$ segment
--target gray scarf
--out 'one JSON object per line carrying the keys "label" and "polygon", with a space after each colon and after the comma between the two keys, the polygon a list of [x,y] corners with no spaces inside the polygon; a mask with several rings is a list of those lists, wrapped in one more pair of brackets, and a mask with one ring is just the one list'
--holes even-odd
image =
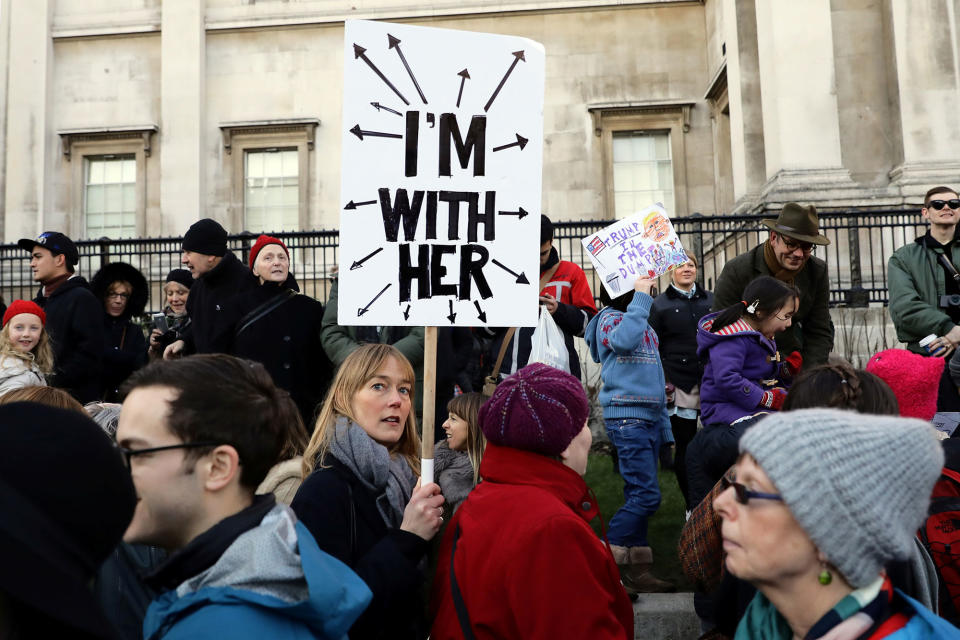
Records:
{"label": "gray scarf", "polygon": [[381,517],[388,528],[399,528],[402,522],[404,509],[410,498],[417,479],[415,475],[403,456],[391,456],[386,448],[373,440],[360,426],[344,417],[338,417],[335,426],[335,433],[330,445],[329,453],[352,471],[365,487],[378,494],[376,504]]}

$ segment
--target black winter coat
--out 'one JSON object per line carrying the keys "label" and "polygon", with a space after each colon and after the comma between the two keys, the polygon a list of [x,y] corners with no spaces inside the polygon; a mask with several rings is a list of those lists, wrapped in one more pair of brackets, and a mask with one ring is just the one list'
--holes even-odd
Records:
{"label": "black winter coat", "polygon": [[322,346],[320,338],[321,326],[324,309],[321,303],[303,294],[297,294],[254,322],[238,333],[243,318],[268,301],[285,294],[287,290],[299,290],[295,280],[291,275],[283,285],[268,282],[241,294],[237,300],[231,303],[229,312],[232,316],[233,334],[231,354],[262,363],[268,371],[276,385],[288,391],[297,405],[308,431],[312,431],[315,410],[322,400],[332,378],[333,367]]}
{"label": "black winter coat", "polygon": [[424,619],[425,606],[421,596],[425,578],[419,567],[429,548],[429,543],[415,534],[398,529],[388,529],[376,506],[377,495],[365,487],[347,467],[331,456],[327,456],[324,466],[319,466],[304,480],[291,505],[299,520],[308,528],[320,548],[350,566],[364,581],[374,594],[371,603],[348,633],[351,640],[388,638],[401,640],[425,638],[429,630]]}
{"label": "black winter coat", "polygon": [[259,283],[255,275],[229,251],[217,266],[196,280],[191,288],[186,307],[191,322],[180,336],[186,342],[187,353],[228,353],[231,340],[231,327],[228,301],[237,300],[238,294],[256,288]]}
{"label": "black winter coat", "polygon": [[649,324],[657,333],[662,364],[667,381],[686,392],[699,384],[703,373],[703,367],[697,356],[697,322],[709,312],[713,303],[713,294],[698,286],[692,298],[686,298],[673,287],[668,285],[664,292],[655,298],[650,311]]}
{"label": "black winter coat", "polygon": [[54,374],[47,382],[52,386],[64,389],[80,402],[85,403],[99,399],[103,371],[102,356],[105,346],[102,317],[104,313],[102,304],[92,293],[86,280],[78,275],[65,281],[48,297],[44,297],[42,286],[34,301],[45,310],[47,318],[45,328],[49,335],[54,357]]}
{"label": "black winter coat", "polygon": [[103,356],[104,369],[102,398],[109,402],[119,402],[119,388],[133,372],[146,364],[148,359],[146,339],[140,326],[125,317],[115,318],[103,311],[103,322],[106,347]]}

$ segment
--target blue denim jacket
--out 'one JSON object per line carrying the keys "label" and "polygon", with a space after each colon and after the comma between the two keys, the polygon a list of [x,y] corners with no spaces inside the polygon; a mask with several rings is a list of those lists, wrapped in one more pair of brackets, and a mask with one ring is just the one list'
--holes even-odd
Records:
{"label": "blue denim jacket", "polygon": [[666,409],[665,380],[659,354],[659,343],[656,333],[648,323],[653,298],[643,292],[636,292],[625,313],[606,307],[590,321],[584,335],[594,361],[601,364],[601,376],[603,383],[599,396],[605,418],[636,418],[658,425],[663,433],[663,442],[674,442]]}

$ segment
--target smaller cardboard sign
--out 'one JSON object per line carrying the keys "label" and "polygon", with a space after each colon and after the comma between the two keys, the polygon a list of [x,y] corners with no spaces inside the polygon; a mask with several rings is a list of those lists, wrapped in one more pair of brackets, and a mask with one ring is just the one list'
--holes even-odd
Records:
{"label": "smaller cardboard sign", "polygon": [[617,222],[581,240],[587,251],[604,287],[613,299],[631,290],[637,277],[645,274],[651,277],[659,276],[682,265],[688,260],[678,236],[673,228],[666,211],[660,204],[655,204],[623,220]]}

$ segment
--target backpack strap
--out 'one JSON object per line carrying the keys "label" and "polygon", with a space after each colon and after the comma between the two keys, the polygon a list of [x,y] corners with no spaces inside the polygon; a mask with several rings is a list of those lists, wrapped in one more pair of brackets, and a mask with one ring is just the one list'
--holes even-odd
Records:
{"label": "backpack strap", "polygon": [[348,495],[348,501],[350,510],[348,523],[350,543],[350,566],[353,567],[356,560],[357,532],[356,525],[356,504],[353,498],[353,490],[350,482],[346,480],[346,484]]}
{"label": "backpack strap", "polygon": [[297,293],[291,289],[284,289],[282,292],[271,298],[255,308],[241,318],[238,324],[239,327],[236,332],[237,337],[250,326],[277,308],[297,295]]}
{"label": "backpack strap", "polygon": [[932,499],[928,513],[930,516],[950,511],[956,511],[960,512],[960,497],[943,497]]}
{"label": "backpack strap", "polygon": [[958,483],[960,483],[960,471],[959,471],[945,467],[941,471],[941,475],[945,476]]}
{"label": "backpack strap", "polygon": [[454,563],[457,544],[461,533],[459,523],[454,533],[453,541],[451,546],[450,567],[450,572],[451,593],[458,620],[462,631],[464,635],[465,640],[475,640],[466,606],[456,578]]}

